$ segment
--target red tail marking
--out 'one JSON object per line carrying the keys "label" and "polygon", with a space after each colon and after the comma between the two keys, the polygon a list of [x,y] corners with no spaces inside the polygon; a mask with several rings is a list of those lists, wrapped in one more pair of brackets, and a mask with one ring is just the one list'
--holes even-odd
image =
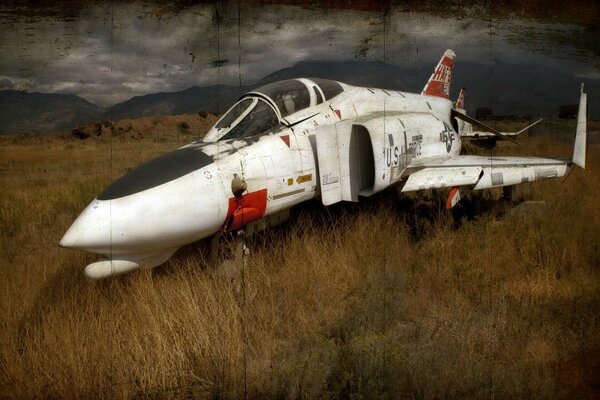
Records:
{"label": "red tail marking", "polygon": [[423,90],[422,94],[427,95],[440,97],[448,99],[451,79],[451,75],[455,54],[453,50],[446,50],[435,69],[428,82]]}
{"label": "red tail marking", "polygon": [[282,135],[284,136],[280,136],[280,137],[284,143],[288,146],[289,149],[290,147],[290,142],[289,135]]}
{"label": "red tail marking", "polygon": [[339,110],[333,110],[336,115],[337,115],[340,120],[341,120],[341,111]]}
{"label": "red tail marking", "polygon": [[266,210],[267,200],[267,189],[262,189],[257,191],[245,194],[239,199],[234,198],[236,197],[229,198],[229,202],[226,220],[225,220],[223,228],[226,232],[232,232],[237,230],[248,224],[257,220],[263,216]]}
{"label": "red tail marking", "polygon": [[462,87],[456,102],[455,104],[455,108],[458,109],[464,110],[465,87]]}

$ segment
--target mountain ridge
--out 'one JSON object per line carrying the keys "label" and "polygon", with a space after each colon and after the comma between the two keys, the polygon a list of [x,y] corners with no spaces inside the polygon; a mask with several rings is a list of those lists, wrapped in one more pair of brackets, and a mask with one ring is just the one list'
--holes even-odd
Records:
{"label": "mountain ridge", "polygon": [[[293,66],[273,72],[253,84],[239,86],[220,84],[204,86],[195,85],[179,91],[150,93],[133,97],[125,101],[103,108],[73,94],[43,93],[31,93],[14,90],[0,90],[0,132],[17,132],[21,131],[42,132],[69,131],[79,125],[105,119],[141,118],[153,115],[173,115],[205,111],[217,114],[224,112],[245,92],[271,82],[299,77],[314,77],[338,80],[352,85],[385,88],[419,93],[432,72],[430,67],[419,68],[403,67],[376,61],[301,61]],[[521,115],[548,116],[557,115],[561,105],[578,103],[580,81],[586,83],[587,91],[600,93],[600,80],[579,79],[550,67],[525,64],[509,64],[501,62],[490,65],[468,62],[464,62],[456,65],[453,71],[451,98],[455,98],[461,86],[467,87],[466,103],[467,111],[474,116],[476,108],[488,107],[497,115]],[[589,111],[590,117],[598,117],[600,113],[600,102],[591,102]]]}
{"label": "mountain ridge", "polygon": [[78,125],[95,119],[104,112],[103,108],[76,95],[72,94],[28,92],[8,89],[0,91],[0,132],[42,132],[46,133],[67,131]]}

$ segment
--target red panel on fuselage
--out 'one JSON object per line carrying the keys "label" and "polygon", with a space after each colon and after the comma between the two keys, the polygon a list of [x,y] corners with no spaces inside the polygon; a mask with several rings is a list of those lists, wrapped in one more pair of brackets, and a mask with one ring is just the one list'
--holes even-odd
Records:
{"label": "red panel on fuselage", "polygon": [[262,189],[257,191],[245,194],[239,199],[234,198],[236,197],[229,198],[229,202],[226,220],[225,220],[223,228],[226,232],[232,232],[241,228],[247,224],[255,221],[262,217],[266,211],[267,199],[267,189]]}

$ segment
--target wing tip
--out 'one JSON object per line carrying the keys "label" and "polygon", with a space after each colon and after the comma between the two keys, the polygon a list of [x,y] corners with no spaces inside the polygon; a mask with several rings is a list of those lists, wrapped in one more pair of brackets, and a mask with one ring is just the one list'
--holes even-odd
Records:
{"label": "wing tip", "polygon": [[586,152],[587,128],[587,95],[584,89],[584,85],[582,82],[581,86],[579,108],[578,113],[576,133],[572,159],[571,162],[585,170]]}

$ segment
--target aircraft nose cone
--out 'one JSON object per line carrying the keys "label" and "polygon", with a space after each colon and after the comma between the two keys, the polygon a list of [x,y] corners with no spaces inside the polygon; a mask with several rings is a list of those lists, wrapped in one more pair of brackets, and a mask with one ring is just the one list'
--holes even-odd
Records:
{"label": "aircraft nose cone", "polygon": [[73,248],[76,243],[75,235],[72,233],[72,229],[70,227],[69,229],[63,236],[59,242],[59,246],[65,248]]}
{"label": "aircraft nose cone", "polygon": [[110,244],[111,239],[110,224],[110,207],[109,202],[103,202],[95,200],[84,210],[63,236],[59,243],[60,246],[66,248],[91,251],[97,251],[101,250]]}
{"label": "aircraft nose cone", "polygon": [[114,199],[96,199],[90,203],[64,235],[60,243],[62,247],[107,255],[144,254],[160,250],[177,248],[213,234],[219,230],[226,218],[228,200],[223,192],[216,168],[207,173],[197,171],[155,187]]}

